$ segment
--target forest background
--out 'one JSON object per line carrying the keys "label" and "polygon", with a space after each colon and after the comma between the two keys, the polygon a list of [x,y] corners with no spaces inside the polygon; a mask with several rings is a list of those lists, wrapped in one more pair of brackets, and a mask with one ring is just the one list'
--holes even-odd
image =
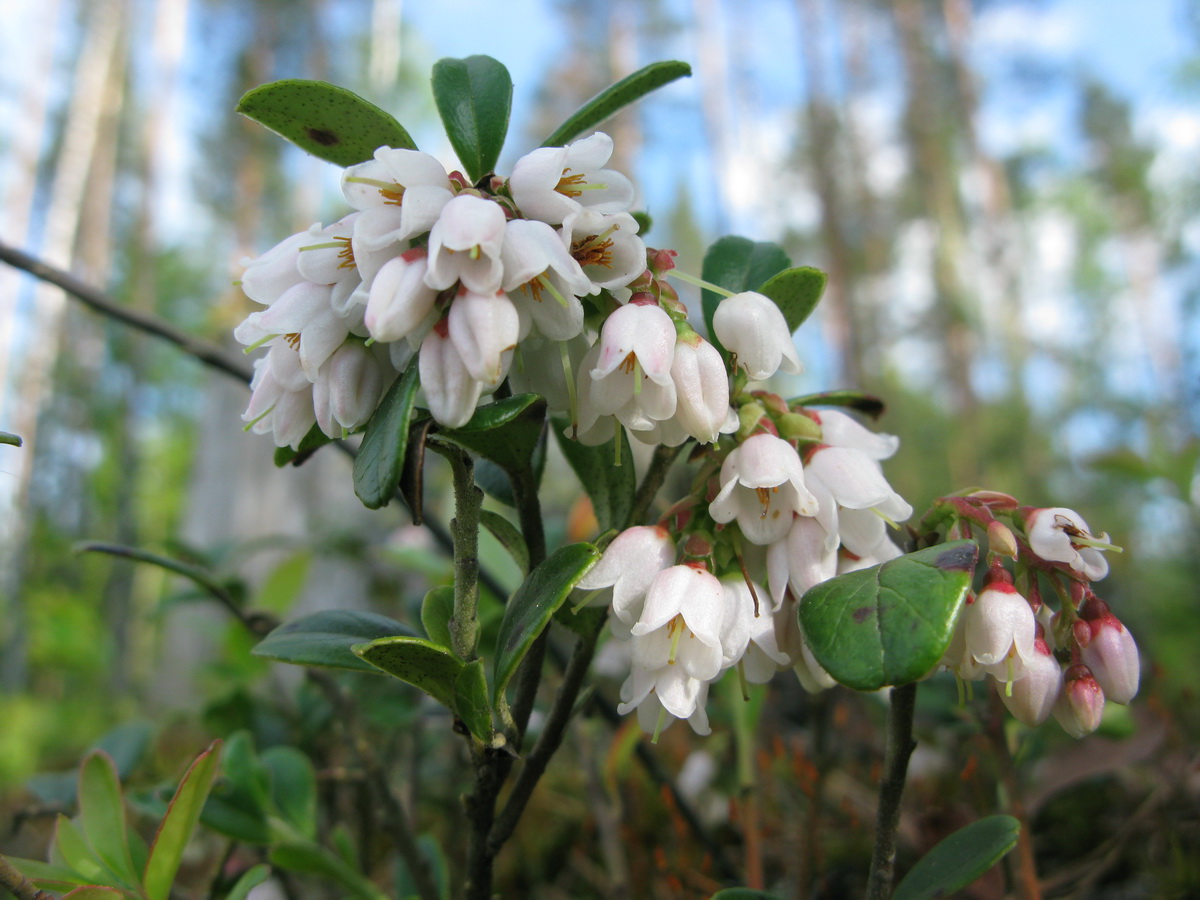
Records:
{"label": "forest background", "polygon": [[[9,0],[0,42],[0,240],[74,273],[127,305],[224,344],[251,306],[235,285],[241,262],[312,222],[341,216],[338,173],[232,112],[242,92],[276,78],[317,78],[347,86],[397,115],[423,148],[448,161],[425,74],[438,57],[490,53],[512,70],[517,93],[505,167],[595,91],[656,59],[686,59],[695,72],[612,121],[616,168],[631,174],[654,221],[650,244],[679,248],[681,265],[697,273],[704,246],[725,232],[783,243],[797,265],[819,265],[831,276],[824,304],[796,339],[807,373],[779,386],[785,395],[837,386],[863,387],[889,400],[881,427],[903,439],[887,475],[918,510],[952,486],[983,485],[1043,505],[1071,505],[1126,549],[1102,588],[1143,649],[1143,692],[1127,712],[1117,707],[1100,735],[1076,744],[1060,734],[1028,736],[1018,761],[1031,815],[1045,828],[1069,825],[1040,856],[1068,894],[1089,877],[1127,885],[1149,875],[1184,891],[1200,882],[1196,777],[1200,457],[1200,3],[1105,0],[588,0],[404,5],[398,0]],[[274,469],[269,441],[240,433],[245,394],[174,349],[101,318],[14,269],[0,266],[0,429],[22,435],[24,447],[0,446],[0,794],[9,813],[28,806],[30,777],[70,767],[84,749],[116,725],[151,718],[163,771],[212,737],[248,727],[262,744],[285,739],[287,727],[261,695],[294,686],[294,674],[250,655],[251,640],[183,582],[158,569],[73,550],[80,541],[107,541],[183,557],[247,584],[255,606],[282,618],[334,604],[410,615],[428,586],[448,578],[449,564],[397,510],[370,515],[353,499],[345,460],[326,452],[301,469]],[[815,751],[795,730],[816,715],[872,744],[872,700],[843,693],[806,705],[788,684],[769,735],[803,744],[822,765],[869,786],[869,760]],[[935,695],[926,711],[941,737],[913,789],[933,797],[940,777],[962,795],[995,792],[996,771],[968,772],[975,731]],[[659,745],[670,770],[728,748],[675,729]],[[570,474],[558,470],[559,510],[579,514]],[[518,576],[495,546],[484,557],[511,585]],[[582,756],[609,754],[613,733],[598,731]]]}

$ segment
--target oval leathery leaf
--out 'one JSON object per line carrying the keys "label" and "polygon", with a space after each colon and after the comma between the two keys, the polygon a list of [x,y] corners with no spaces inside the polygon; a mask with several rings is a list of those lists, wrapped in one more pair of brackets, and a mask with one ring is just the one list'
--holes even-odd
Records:
{"label": "oval leathery leaf", "polygon": [[495,704],[536,638],[548,625],[555,612],[567,598],[574,586],[601,556],[600,550],[590,543],[582,542],[561,547],[535,568],[509,600],[497,634],[494,671],[493,700]]}
{"label": "oval leathery leaf", "polygon": [[974,571],[979,548],[974,541],[961,539],[905,555],[878,565],[832,578],[810,589],[799,602],[798,618],[815,659],[832,677],[844,685],[866,692],[911,682],[923,677],[936,666],[949,644]]}
{"label": "oval leathery leaf", "polygon": [[265,84],[246,93],[237,104],[236,111],[258,122],[312,155],[342,167],[347,167],[372,159],[376,149],[383,146],[416,150],[412,137],[390,114],[349,90],[325,82],[299,79],[286,79]]}

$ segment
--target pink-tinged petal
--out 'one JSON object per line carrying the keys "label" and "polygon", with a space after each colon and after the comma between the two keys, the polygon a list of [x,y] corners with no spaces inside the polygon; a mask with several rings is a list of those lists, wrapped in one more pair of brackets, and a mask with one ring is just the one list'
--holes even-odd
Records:
{"label": "pink-tinged petal", "polygon": [[313,389],[313,402],[317,420],[324,433],[332,437],[340,437],[341,429],[352,430],[366,423],[377,407],[385,386],[385,370],[373,351],[357,341],[349,341],[336,351],[321,369]]}
{"label": "pink-tinged petal", "polygon": [[[1090,668],[1096,680],[1103,689],[1107,699],[1120,704],[1128,704],[1138,692],[1140,677],[1140,656],[1136,643],[1127,627],[1108,611],[1106,606],[1095,601],[1087,601],[1081,612],[1087,621],[1076,625],[1076,634],[1080,641],[1082,662]],[[1098,613],[1093,611],[1093,606],[1098,607]]]}
{"label": "pink-tinged petal", "polygon": [[269,417],[272,425],[276,446],[289,446],[296,448],[316,422],[313,406],[311,389],[284,393],[279,399]]}
{"label": "pink-tinged petal", "polygon": [[1106,698],[1103,691],[1086,665],[1072,665],[1064,675],[1064,684],[1053,709],[1053,715],[1066,732],[1077,739],[1095,731],[1100,725]]}

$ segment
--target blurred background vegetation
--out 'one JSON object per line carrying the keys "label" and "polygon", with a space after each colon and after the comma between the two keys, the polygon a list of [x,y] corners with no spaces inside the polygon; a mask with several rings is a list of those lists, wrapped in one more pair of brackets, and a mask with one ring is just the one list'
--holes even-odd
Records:
{"label": "blurred background vegetation", "polygon": [[[654,222],[648,243],[680,250],[679,264],[697,274],[705,245],[725,232],[784,243],[795,261],[829,271],[825,303],[796,339],[809,370],[783,393],[855,386],[883,395],[890,407],[880,427],[903,437],[888,477],[918,510],[949,489],[986,485],[1033,505],[1071,505],[1124,548],[1102,590],[1143,649],[1143,691],[1129,710],[1115,709],[1101,735],[1075,744],[1054,729],[998,734],[995,706],[980,696],[960,708],[951,680],[937,678],[923,694],[923,734],[905,835],[909,857],[958,824],[1023,798],[1050,896],[1183,897],[1200,893],[1196,695],[1198,656],[1200,345],[1200,4],[1039,0],[522,0],[503,13],[487,2],[402,5],[401,0],[14,0],[0,44],[0,237],[181,328],[222,342],[251,306],[234,285],[240,262],[310,223],[343,215],[336,172],[231,112],[241,93],[270,79],[304,76],[343,84],[396,114],[425,150],[452,159],[437,126],[426,74],[437,57],[489,53],[511,67],[517,86],[514,120],[501,171],[597,90],[654,59],[687,59],[695,74],[612,121],[617,167],[634,175]],[[327,450],[300,469],[274,470],[271,446],[240,431],[245,392],[175,351],[72,305],[61,293],[0,267],[0,429],[22,435],[24,448],[0,445],[0,787],[9,813],[48,799],[27,787],[33,774],[70,768],[83,749],[120,723],[153,718],[159,776],[214,736],[247,728],[263,747],[289,741],[325,758],[296,677],[249,656],[250,640],[186,583],[152,567],[72,550],[79,540],[114,541],[185,559],[244,584],[248,603],[282,618],[321,607],[353,606],[411,618],[425,589],[450,574],[427,537],[394,509],[370,516],[356,506],[345,460]],[[505,883],[544,896],[616,896],[612,886],[656,877],[654,897],[693,896],[712,881],[712,860],[687,840],[675,810],[628,760],[637,733],[587,720],[539,811],[565,827],[522,836]],[[769,791],[759,859],[824,896],[839,897],[839,871],[852,885],[870,817],[880,704],[839,691],[812,701],[781,675],[767,693],[757,770]],[[737,830],[737,806],[720,761],[733,751],[725,731],[704,742],[676,727],[656,750],[716,830]],[[421,720],[417,698],[388,694],[379,720],[405,723],[396,758],[418,760],[444,728]],[[421,771],[423,806],[435,832],[453,835],[454,778],[437,759]],[[580,516],[570,475],[551,466],[552,508]],[[506,585],[516,576],[493,546],[488,560]],[[625,847],[580,845],[596,829]],[[1001,896],[1004,881],[977,886],[978,897]]]}

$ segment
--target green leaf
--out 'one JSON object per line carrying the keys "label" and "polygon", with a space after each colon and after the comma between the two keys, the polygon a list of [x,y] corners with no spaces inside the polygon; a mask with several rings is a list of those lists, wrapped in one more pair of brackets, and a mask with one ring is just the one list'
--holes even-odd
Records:
{"label": "green leaf", "polygon": [[409,436],[409,426],[419,385],[418,360],[414,355],[405,371],[391,386],[368,423],[354,463],[353,476],[355,493],[364,505],[372,509],[383,507],[392,499],[399,483]]}
{"label": "green leaf", "polygon": [[433,67],[432,78],[434,100],[452,146],[472,182],[493,171],[506,137],[512,101],[513,86],[508,70],[499,62],[488,56],[476,55],[461,59],[446,58],[438,61]]}
{"label": "green leaf", "polygon": [[153,726],[145,720],[124,723],[113,728],[96,742],[93,749],[100,750],[108,754],[116,768],[118,777],[124,779],[129,777],[144,757],[153,732]]}
{"label": "green leaf", "polygon": [[493,691],[493,704],[500,697],[533,642],[547,626],[576,583],[595,563],[601,555],[599,549],[589,543],[582,542],[561,547],[540,564],[526,579],[508,602],[497,634]]}
{"label": "green leaf", "polygon": [[270,866],[264,863],[260,863],[250,868],[240,876],[226,897],[226,900],[246,900],[252,890],[265,882],[270,876],[272,871]]}
{"label": "green leaf", "polygon": [[139,879],[130,854],[123,796],[115,765],[107,755],[99,751],[93,751],[84,760],[80,770],[79,789],[80,819],[84,836],[97,856],[128,886],[138,885]]}
{"label": "green leaf", "polygon": [[835,680],[854,689],[868,691],[918,680],[932,669],[947,649],[973,573],[979,547],[971,540],[954,541],[893,559],[878,566],[837,576],[810,589],[800,601],[799,620],[815,658]]}
{"label": "green leaf", "polygon": [[546,407],[546,401],[537,394],[519,394],[477,408],[471,420],[458,429],[438,429],[437,436],[451,441],[495,463],[510,474],[523,472],[530,467],[544,428]]}
{"label": "green leaf", "polygon": [[362,662],[351,650],[354,645],[379,638],[399,635],[410,636],[415,633],[408,626],[384,616],[369,612],[345,610],[327,610],[305,616],[280,626],[268,634],[252,651],[254,655],[294,664],[374,672],[374,668]]}
{"label": "green leaf", "polygon": [[33,882],[40,890],[67,891],[87,880],[77,872],[65,866],[10,856],[6,856],[7,861],[19,872]]}
{"label": "green leaf", "polygon": [[389,900],[386,896],[365,877],[322,846],[309,842],[283,843],[272,848],[269,857],[271,863],[280,868],[325,878],[347,889],[352,895],[360,900]]}
{"label": "green leaf", "polygon": [[[426,861],[436,887],[439,900],[450,900],[450,879],[448,863],[436,838],[429,834],[423,834],[417,840],[421,855]],[[396,861],[395,896],[404,900],[418,896],[418,892],[406,862],[398,857]]]}
{"label": "green leaf", "polygon": [[[628,440],[624,428],[617,429],[617,437],[597,446],[587,446],[567,436],[568,423],[564,420],[555,420],[553,429],[560,448],[567,461],[578,477],[590,499],[601,531],[613,528],[622,529],[628,525],[637,486],[635,470]],[[614,440],[621,440],[620,458],[623,465],[614,465],[616,454],[614,448]]]}
{"label": "green leaf", "polygon": [[788,403],[789,407],[801,406],[810,407],[831,406],[849,408],[866,415],[873,420],[877,420],[886,410],[886,405],[882,399],[874,395],[852,389],[845,389],[808,394],[790,399]]}
{"label": "green leaf", "polygon": [[13,445],[11,446],[21,447],[23,442],[21,437],[17,435],[3,431],[0,431],[0,444]]}
{"label": "green leaf", "polygon": [[283,818],[303,836],[312,840],[316,837],[317,813],[316,779],[311,762],[300,750],[288,746],[275,746],[260,754],[260,759],[269,776],[271,799]]}
{"label": "green leaf", "polygon": [[122,900],[127,896],[126,892],[114,887],[95,885],[84,885],[70,891],[64,895],[63,900],[70,898],[74,900]]}
{"label": "green leaf", "polygon": [[773,300],[783,313],[790,332],[794,333],[816,307],[823,293],[827,280],[826,274],[819,269],[811,267],[788,268],[771,277],[756,290]]}
{"label": "green leaf", "polygon": [[453,614],[454,598],[454,589],[452,585],[441,585],[427,592],[422,602],[421,615],[422,624],[429,639],[434,643],[447,648],[451,647],[451,640],[449,628],[449,620]]}
{"label": "green leaf", "polygon": [[223,750],[223,771],[226,779],[235,790],[246,797],[250,803],[261,809],[268,805],[270,794],[270,785],[269,774],[255,750],[254,739],[250,732],[242,730],[235,733],[226,741]]}
{"label": "green leaf", "polygon": [[759,890],[742,887],[736,887],[721,890],[711,896],[710,900],[780,900],[778,895]]}
{"label": "green leaf", "polygon": [[477,485],[489,496],[510,507],[515,507],[516,503],[510,478],[502,468],[488,459],[477,459],[475,465],[475,480]]}
{"label": "green leaf", "polygon": [[520,568],[523,574],[528,574],[530,565],[529,552],[523,536],[518,528],[505,517],[491,510],[483,509],[480,513],[482,523],[509,553]]}
{"label": "green leaf", "polygon": [[416,145],[406,130],[390,114],[346,89],[320,81],[289,79],[265,84],[246,93],[237,104],[236,111],[265,126],[312,155],[342,167],[348,167],[372,158],[375,150],[383,146],[416,150]]}
{"label": "green leaf", "polygon": [[277,447],[274,454],[274,465],[281,468],[289,465],[298,466],[304,463],[317,450],[335,440],[323,432],[318,424],[314,424],[295,449],[290,446]]}
{"label": "green leaf", "polygon": [[464,664],[447,648],[417,637],[396,637],[392,636],[356,645],[353,649],[358,656],[375,667],[422,690],[452,711],[456,710],[457,680]]}
{"label": "green leaf", "polygon": [[492,723],[487,684],[482,660],[477,659],[463,666],[457,677],[455,687],[455,712],[471,734],[485,744],[491,744],[494,731]]}
{"label": "green leaf", "polygon": [[216,774],[219,761],[221,741],[217,740],[198,756],[184,776],[169,805],[167,813],[160,824],[150,851],[143,880],[144,889],[147,900],[167,900],[185,848],[198,820]]}
{"label": "green leaf", "polygon": [[89,883],[98,884],[113,884],[120,880],[103,862],[90,846],[75,824],[64,815],[60,814],[57,820],[55,836],[56,847],[64,863],[80,875]]}
{"label": "green leaf", "polygon": [[201,822],[209,829],[243,843],[259,845],[271,844],[272,837],[266,812],[244,793],[234,790],[228,783],[218,782],[210,793],[201,815]]}
{"label": "green leaf", "polygon": [[976,821],[946,837],[917,862],[896,888],[891,900],[933,900],[949,896],[972,883],[996,863],[1017,844],[1020,828],[1019,820],[1007,815],[994,815]]}
{"label": "green leaf", "polygon": [[[756,290],[773,276],[789,267],[790,261],[785,251],[776,244],[765,242],[754,242],[746,238],[735,236],[726,236],[713,243],[706,252],[702,266],[702,279],[736,293]],[[716,337],[713,327],[713,316],[722,297],[713,291],[702,290],[702,307],[710,341],[723,353],[727,353]]]}
{"label": "green leaf", "polygon": [[629,105],[655,90],[680,78],[691,76],[691,68],[687,63],[679,61],[660,61],[646,66],[602,91],[587,102],[548,137],[542,146],[547,147],[563,146],[579,135],[594,128],[624,107]]}

